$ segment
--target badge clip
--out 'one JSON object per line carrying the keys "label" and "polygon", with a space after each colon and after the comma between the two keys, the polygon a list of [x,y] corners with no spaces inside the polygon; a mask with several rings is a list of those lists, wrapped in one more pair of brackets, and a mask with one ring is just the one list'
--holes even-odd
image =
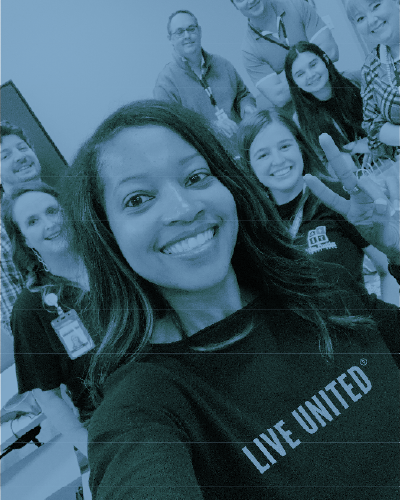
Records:
{"label": "badge clip", "polygon": [[69,355],[70,359],[75,359],[85,354],[96,346],[75,310],[69,310],[68,312],[64,312],[58,304],[58,299],[56,294],[50,293],[43,298],[46,305],[57,308],[58,317],[54,320],[50,322],[55,332]]}

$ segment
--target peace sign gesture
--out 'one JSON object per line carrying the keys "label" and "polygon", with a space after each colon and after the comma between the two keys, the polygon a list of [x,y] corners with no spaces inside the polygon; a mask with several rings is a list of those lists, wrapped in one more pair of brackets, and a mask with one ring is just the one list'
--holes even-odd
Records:
{"label": "peace sign gesture", "polygon": [[303,177],[311,191],[327,206],[340,214],[356,227],[359,232],[369,243],[385,253],[393,264],[400,264],[399,237],[399,165],[395,163],[383,174],[364,175],[357,178],[354,165],[349,156],[344,162],[343,156],[328,134],[322,134],[319,139],[328,160],[343,185],[344,189],[350,194],[350,200],[344,199],[324,185],[319,179],[308,174]]}

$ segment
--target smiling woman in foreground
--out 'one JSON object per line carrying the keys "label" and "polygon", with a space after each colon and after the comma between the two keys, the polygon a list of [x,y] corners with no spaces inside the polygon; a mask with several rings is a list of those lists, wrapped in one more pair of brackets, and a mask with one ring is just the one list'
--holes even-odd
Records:
{"label": "smiling woman in foreground", "polygon": [[338,286],[320,282],[320,269],[296,247],[259,186],[233,163],[199,116],[183,108],[156,101],[142,101],[123,107],[105,121],[77,154],[65,191],[69,196],[68,216],[80,236],[75,243],[87,266],[96,327],[103,339],[91,367],[90,385],[98,404],[89,431],[89,456],[93,499],[294,499],[376,499],[395,495],[398,482],[398,370],[391,354],[397,333],[397,308],[367,297],[342,267],[321,263],[319,267],[332,266]]}

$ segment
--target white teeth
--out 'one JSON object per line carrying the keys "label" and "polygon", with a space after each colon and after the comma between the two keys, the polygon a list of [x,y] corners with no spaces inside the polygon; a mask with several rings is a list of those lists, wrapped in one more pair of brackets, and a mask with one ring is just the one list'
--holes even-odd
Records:
{"label": "white teeth", "polygon": [[288,168],[283,169],[272,174],[270,175],[277,177],[283,176],[287,174],[290,171],[291,167],[286,167]]}
{"label": "white teeth", "polygon": [[207,241],[213,238],[214,234],[213,228],[199,234],[194,237],[188,238],[184,240],[178,242],[164,249],[162,253],[169,254],[177,254],[190,251],[191,250],[202,245]]}

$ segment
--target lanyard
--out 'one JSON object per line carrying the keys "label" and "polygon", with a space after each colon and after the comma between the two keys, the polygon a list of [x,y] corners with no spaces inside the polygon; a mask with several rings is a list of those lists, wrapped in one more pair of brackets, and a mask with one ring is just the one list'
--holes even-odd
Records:
{"label": "lanyard", "polygon": [[209,98],[212,105],[218,109],[217,107],[217,103],[212,93],[212,90],[210,86],[208,85],[206,80],[204,79],[206,78],[200,78],[193,72],[196,77],[197,78],[204,89]]}
{"label": "lanyard", "polygon": [[283,21],[280,15],[277,18],[277,29],[278,35],[279,37],[279,33],[281,26],[282,28],[283,36],[284,36],[286,44],[284,44],[274,39],[274,37],[270,35],[264,35],[253,27],[249,21],[249,26],[252,31],[260,37],[264,39],[266,41],[276,44],[285,49],[288,50],[290,49],[289,41],[287,35],[286,29]]}
{"label": "lanyard", "polygon": [[[296,236],[299,230],[300,226],[302,222],[303,214],[304,210],[304,206],[308,198],[308,194],[307,194],[297,211],[292,225],[289,229],[289,232],[293,240]],[[303,190],[303,194],[304,194],[306,190],[306,186],[304,184]]]}
{"label": "lanyard", "polygon": [[187,63],[195,79],[198,80],[201,85],[205,91],[210,100],[211,104],[215,107],[217,111],[219,111],[216,100],[215,99],[212,93],[212,91],[211,87],[207,84],[207,80],[203,77],[201,78],[194,72],[189,63]]}

